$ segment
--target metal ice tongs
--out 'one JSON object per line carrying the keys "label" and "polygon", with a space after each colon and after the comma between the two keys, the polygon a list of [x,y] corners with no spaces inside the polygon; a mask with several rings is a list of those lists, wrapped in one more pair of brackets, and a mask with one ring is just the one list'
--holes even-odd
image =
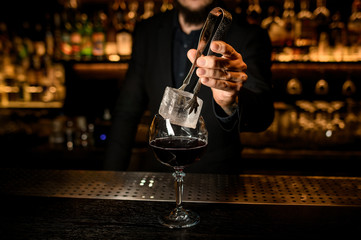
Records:
{"label": "metal ice tongs", "polygon": [[[196,67],[196,62],[198,58],[202,55],[207,45],[211,42],[215,40],[221,40],[224,35],[228,29],[232,21],[232,15],[227,11],[219,7],[217,7],[212,9],[208,15],[205,23],[203,26],[198,43],[197,51],[196,53],[196,57],[187,75],[184,80],[182,85],[178,90],[184,90],[189,83]],[[189,115],[193,110],[196,113],[199,105],[197,101],[197,96],[200,90],[201,84],[200,80],[198,80],[196,85],[193,90],[193,96],[191,100],[186,105],[185,109],[189,109]],[[209,49],[206,55],[209,55],[213,52]],[[218,25],[215,31],[213,30],[218,23]]]}

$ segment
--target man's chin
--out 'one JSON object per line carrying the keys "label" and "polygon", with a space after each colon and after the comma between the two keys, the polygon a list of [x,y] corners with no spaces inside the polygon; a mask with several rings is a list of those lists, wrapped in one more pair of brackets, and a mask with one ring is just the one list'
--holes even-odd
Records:
{"label": "man's chin", "polygon": [[212,3],[207,4],[201,1],[202,2],[197,1],[193,1],[195,2],[191,2],[187,4],[189,5],[185,7],[190,11],[195,12],[199,12],[201,11],[210,4]]}
{"label": "man's chin", "polygon": [[183,15],[186,22],[188,23],[195,24],[199,24],[204,22],[207,17],[210,10],[214,8],[215,6],[214,1],[206,6],[204,7],[200,7],[191,9],[182,5],[176,0],[174,2],[174,4],[175,8],[179,10],[179,12]]}

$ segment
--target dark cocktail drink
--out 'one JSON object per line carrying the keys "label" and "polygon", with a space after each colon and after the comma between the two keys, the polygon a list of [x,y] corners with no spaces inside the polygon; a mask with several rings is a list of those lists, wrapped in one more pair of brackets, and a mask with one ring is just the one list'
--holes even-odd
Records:
{"label": "dark cocktail drink", "polygon": [[154,140],[149,143],[153,150],[157,159],[162,163],[168,166],[173,167],[184,167],[191,164],[200,159],[205,151],[207,144],[207,142],[198,138],[177,136],[178,137],[170,137],[158,138]]}

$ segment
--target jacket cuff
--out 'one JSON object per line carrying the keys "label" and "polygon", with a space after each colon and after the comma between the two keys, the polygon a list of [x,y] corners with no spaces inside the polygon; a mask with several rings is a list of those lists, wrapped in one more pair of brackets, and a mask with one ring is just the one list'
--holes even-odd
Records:
{"label": "jacket cuff", "polygon": [[213,110],[216,117],[222,128],[227,131],[231,131],[237,124],[239,119],[239,109],[238,105],[231,115],[226,114],[222,108],[213,100]]}

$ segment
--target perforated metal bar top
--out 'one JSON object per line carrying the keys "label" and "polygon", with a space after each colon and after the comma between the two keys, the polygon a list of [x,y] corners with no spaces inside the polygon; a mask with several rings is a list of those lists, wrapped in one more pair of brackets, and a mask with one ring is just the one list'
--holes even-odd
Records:
{"label": "perforated metal bar top", "polygon": [[[184,185],[184,202],[245,204],[273,204],[296,205],[357,206],[361,206],[361,178],[355,177],[329,177],[274,175],[240,175],[186,174]],[[171,173],[129,172],[68,170],[48,170],[0,169],[0,194],[33,196],[79,198],[108,199],[152,201],[162,201],[173,202],[175,198],[174,191],[174,180]]]}

